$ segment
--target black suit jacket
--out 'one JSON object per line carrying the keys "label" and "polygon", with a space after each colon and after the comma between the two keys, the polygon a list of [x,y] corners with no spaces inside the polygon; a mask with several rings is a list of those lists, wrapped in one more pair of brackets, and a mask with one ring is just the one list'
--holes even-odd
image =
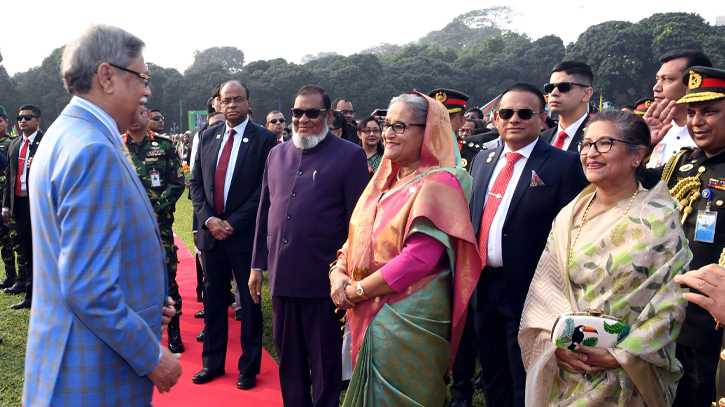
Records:
{"label": "black suit jacket", "polygon": [[[579,127],[567,149],[567,151],[578,153],[578,147],[577,143],[581,142],[583,139],[584,131],[590,117],[588,113],[584,120]],[[558,135],[557,131],[559,126],[556,126],[541,133],[540,138],[544,140],[548,143],[552,145],[555,143]]]}
{"label": "black suit jacket", "polygon": [[[499,207],[499,211],[506,210],[506,216],[502,232],[502,245],[504,277],[511,306],[515,315],[521,315],[525,299],[539,259],[544,249],[554,219],[561,209],[576,197],[588,184],[583,172],[582,165],[577,154],[560,150],[539,139],[526,163],[517,184],[509,208]],[[495,165],[502,155],[503,145],[494,150],[485,150],[477,154],[472,164],[470,172],[473,179],[473,193],[470,206],[473,226],[478,239],[487,189],[490,182]],[[533,170],[545,184],[542,186],[530,186]],[[472,299],[472,303],[475,308],[478,300],[476,293]],[[488,157],[492,158],[491,162],[487,162]]]}
{"label": "black suit jacket", "polygon": [[267,157],[271,149],[277,145],[276,134],[261,126],[249,121],[245,129],[238,153],[224,211],[218,216],[215,211],[213,190],[217,159],[219,151],[222,147],[223,136],[226,129],[225,125],[214,126],[201,133],[194,165],[190,181],[190,192],[194,208],[199,224],[197,235],[197,247],[202,250],[212,250],[216,240],[205,225],[206,220],[212,217],[217,217],[228,222],[236,230],[227,240],[230,250],[251,254],[253,245],[257,212],[261,191],[262,178]]}
{"label": "black suit jacket", "polygon": [[[24,136],[13,139],[10,143],[8,149],[7,166],[5,171],[6,181],[3,193],[3,207],[10,208],[10,213],[13,214],[15,193],[16,181],[18,170],[19,153],[21,146],[24,141]],[[44,134],[41,130],[38,130],[33,142],[34,143],[28,145],[29,151],[28,158],[32,158],[35,154],[42,139]],[[30,172],[28,171],[28,177]]]}

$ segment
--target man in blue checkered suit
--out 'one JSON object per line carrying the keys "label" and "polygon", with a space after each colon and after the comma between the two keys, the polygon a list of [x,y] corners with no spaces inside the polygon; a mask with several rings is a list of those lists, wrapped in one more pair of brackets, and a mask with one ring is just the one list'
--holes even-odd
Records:
{"label": "man in blue checkered suit", "polygon": [[29,178],[29,193],[37,273],[27,346],[23,400],[24,406],[150,406],[154,385],[162,392],[170,390],[182,373],[177,357],[160,344],[163,311],[167,301],[165,255],[153,209],[130,161],[124,154],[121,132],[129,128],[134,115],[143,113],[146,98],[150,96],[147,71],[142,54],[144,42],[119,28],[93,25],[65,48],[61,69],[66,87],[75,96],[45,135],[44,143],[35,156]]}

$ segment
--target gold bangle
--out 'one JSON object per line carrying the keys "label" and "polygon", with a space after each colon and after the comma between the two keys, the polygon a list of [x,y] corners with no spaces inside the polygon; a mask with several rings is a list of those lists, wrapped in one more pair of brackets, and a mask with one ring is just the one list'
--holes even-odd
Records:
{"label": "gold bangle", "polygon": [[358,281],[357,283],[357,287],[356,291],[359,296],[364,300],[369,300],[369,299],[365,294],[364,290],[362,287],[361,282],[363,281]]}
{"label": "gold bangle", "polygon": [[339,268],[343,270],[346,274],[347,273],[347,269],[345,267],[335,264],[337,265],[332,266],[329,271],[328,274],[328,278],[329,276],[335,268]]}

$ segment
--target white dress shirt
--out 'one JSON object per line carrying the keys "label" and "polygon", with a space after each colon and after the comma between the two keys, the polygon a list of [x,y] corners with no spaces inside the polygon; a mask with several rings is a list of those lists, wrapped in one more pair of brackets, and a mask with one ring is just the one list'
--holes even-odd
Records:
{"label": "white dress shirt", "polygon": [[[492,221],[488,236],[487,265],[493,267],[503,267],[502,248],[502,232],[507,213],[517,184],[521,176],[527,161],[539,139],[537,138],[535,141],[517,151],[515,151],[523,156],[514,165],[513,174],[502,198],[502,200]],[[490,192],[498,175],[506,164],[506,153],[512,152],[507,144],[504,148],[497,162],[487,187],[483,211],[490,195]]]}
{"label": "white dress shirt", "polygon": [[646,168],[655,168],[666,164],[670,158],[678,153],[683,147],[696,147],[694,142],[689,133],[687,126],[680,127],[673,121],[673,126],[662,139],[654,148]]}
{"label": "white dress shirt", "polygon": [[560,121],[557,130],[552,140],[552,146],[556,142],[558,135],[562,130],[566,132],[567,136],[564,141],[562,148],[562,150],[567,151],[573,139],[582,123],[588,115],[588,111],[578,120],[566,129],[562,129]]}
{"label": "white dress shirt", "polygon": [[[226,206],[227,197],[234,173],[238,152],[241,145],[244,139],[244,132],[249,121],[248,117],[245,121],[234,128],[236,133],[233,137],[233,143],[229,161],[227,165],[227,168],[224,185],[224,201]],[[227,122],[225,125],[225,130],[217,158],[217,166],[225,145],[228,140],[231,128]],[[211,217],[205,221],[205,226],[211,218]]]}

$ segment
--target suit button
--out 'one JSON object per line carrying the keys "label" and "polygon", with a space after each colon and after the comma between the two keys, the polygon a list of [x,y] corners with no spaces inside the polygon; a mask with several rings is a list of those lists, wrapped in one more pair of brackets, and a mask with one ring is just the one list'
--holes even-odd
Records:
{"label": "suit button", "polygon": [[291,217],[288,213],[286,216],[286,220],[287,218],[289,220]]}
{"label": "suit button", "polygon": [[285,244],[289,243],[288,242],[288,239],[287,238],[283,238],[282,242]]}
{"label": "suit button", "polygon": [[302,171],[298,171],[297,174],[299,176],[301,176],[303,174]]}
{"label": "suit button", "polygon": [[294,193],[293,191],[291,194],[292,197],[295,197],[296,195],[295,191]]}

